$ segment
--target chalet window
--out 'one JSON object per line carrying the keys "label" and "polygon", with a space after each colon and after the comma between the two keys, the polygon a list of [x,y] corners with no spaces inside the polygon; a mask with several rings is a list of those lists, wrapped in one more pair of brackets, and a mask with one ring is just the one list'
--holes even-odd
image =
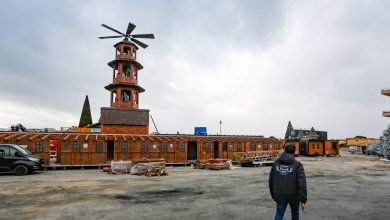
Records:
{"label": "chalet window", "polygon": [[180,152],[184,152],[185,150],[185,146],[184,142],[180,142],[179,146],[179,150]]}
{"label": "chalet window", "polygon": [[43,141],[41,140],[36,140],[35,143],[35,152],[43,152]]}
{"label": "chalet window", "polygon": [[268,150],[268,143],[264,143],[264,150]]}
{"label": "chalet window", "polygon": [[250,145],[250,151],[256,151],[256,143],[255,142],[251,142]]}
{"label": "chalet window", "polygon": [[73,144],[73,152],[80,152],[80,143],[78,141],[74,141]]}
{"label": "chalet window", "polygon": [[167,150],[167,142],[163,142],[161,146],[161,152],[166,152]]}
{"label": "chalet window", "polygon": [[228,151],[233,151],[233,143],[229,143],[228,146]]}
{"label": "chalet window", "polygon": [[205,145],[205,151],[207,152],[211,152],[210,142],[206,142]]}
{"label": "chalet window", "polygon": [[238,142],[240,143],[237,143],[237,151],[240,151],[238,152],[242,151],[242,142]]}
{"label": "chalet window", "polygon": [[128,142],[127,141],[123,141],[122,144],[122,152],[128,152]]}
{"label": "chalet window", "polygon": [[142,152],[147,152],[148,150],[147,142],[142,142]]}
{"label": "chalet window", "polygon": [[223,147],[223,151],[227,151],[228,149],[228,143],[227,142],[223,142],[222,147]]}
{"label": "chalet window", "polygon": [[96,152],[100,153],[103,152],[103,141],[96,141]]}
{"label": "chalet window", "polygon": [[276,145],[276,149],[280,150],[278,149],[280,149],[280,144],[278,142]]}
{"label": "chalet window", "polygon": [[7,142],[7,144],[16,144],[16,140],[14,139],[9,139]]}

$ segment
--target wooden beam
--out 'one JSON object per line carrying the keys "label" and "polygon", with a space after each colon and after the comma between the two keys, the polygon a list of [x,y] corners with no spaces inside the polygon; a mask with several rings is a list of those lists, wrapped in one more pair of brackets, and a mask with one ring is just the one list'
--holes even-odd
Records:
{"label": "wooden beam", "polygon": [[70,134],[69,134],[62,140],[67,140],[69,138]]}
{"label": "wooden beam", "polygon": [[88,140],[89,134],[87,134],[85,140],[86,142]]}
{"label": "wooden beam", "polygon": [[159,141],[163,142],[163,141],[160,137],[156,136],[155,136]]}
{"label": "wooden beam", "polygon": [[77,135],[74,139],[74,140],[78,140],[78,139],[80,135],[81,134],[77,134]]}
{"label": "wooden beam", "polygon": [[97,142],[98,138],[98,135],[96,135],[95,139]]}
{"label": "wooden beam", "polygon": [[45,136],[40,139],[43,140],[47,139],[50,135],[51,134],[49,134],[45,135]]}
{"label": "wooden beam", "polygon": [[9,136],[4,138],[6,140],[8,140],[12,138],[16,137],[20,134],[13,134]]}
{"label": "wooden beam", "polygon": [[135,143],[136,139],[134,136],[130,136]]}
{"label": "wooden beam", "polygon": [[137,136],[143,141],[145,141],[145,139],[141,136]]}
{"label": "wooden beam", "polygon": [[178,142],[182,142],[180,140],[173,136],[172,137],[173,139]]}
{"label": "wooden beam", "polygon": [[106,134],[105,137],[106,142],[108,139]]}
{"label": "wooden beam", "polygon": [[29,136],[31,134],[25,134],[21,136],[16,139],[16,140],[20,140],[24,138]]}
{"label": "wooden beam", "polygon": [[40,134],[36,134],[38,135],[35,135],[29,138],[29,140],[32,140],[39,136],[40,136]]}
{"label": "wooden beam", "polygon": [[114,136],[114,140],[117,141],[117,138],[115,134],[112,136]]}
{"label": "wooden beam", "polygon": [[2,137],[6,136],[6,134],[2,134],[1,133],[0,138],[4,138]]}
{"label": "wooden beam", "polygon": [[128,140],[126,138],[123,134],[122,136],[123,140],[126,141]]}

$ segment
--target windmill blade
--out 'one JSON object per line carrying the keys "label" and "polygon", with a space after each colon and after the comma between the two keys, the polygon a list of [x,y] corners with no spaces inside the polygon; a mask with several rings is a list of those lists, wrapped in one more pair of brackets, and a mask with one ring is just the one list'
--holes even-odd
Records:
{"label": "windmill blade", "polygon": [[135,29],[136,25],[133,24],[129,22],[128,27],[126,33],[126,35],[130,35],[133,30]]}
{"label": "windmill blade", "polygon": [[134,34],[136,35],[131,35],[131,37],[136,38],[147,38],[154,39],[154,34]]}
{"label": "windmill blade", "polygon": [[126,35],[115,29],[108,26],[104,24],[102,24],[100,25],[110,30],[115,32],[124,36],[126,36]]}
{"label": "windmill blade", "polygon": [[120,38],[124,37],[120,35],[121,36],[117,35],[119,36],[111,36],[97,37],[101,39],[115,38]]}
{"label": "windmill blade", "polygon": [[149,46],[145,44],[144,43],[137,40],[138,39],[131,38],[129,39],[138,45],[145,49],[147,47]]}

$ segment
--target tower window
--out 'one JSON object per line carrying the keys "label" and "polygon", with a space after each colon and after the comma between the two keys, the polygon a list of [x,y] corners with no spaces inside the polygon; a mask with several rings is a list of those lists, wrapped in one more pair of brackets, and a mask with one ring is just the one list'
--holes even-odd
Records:
{"label": "tower window", "polygon": [[122,101],[125,102],[129,102],[130,100],[130,91],[126,90],[124,91],[122,91]]}

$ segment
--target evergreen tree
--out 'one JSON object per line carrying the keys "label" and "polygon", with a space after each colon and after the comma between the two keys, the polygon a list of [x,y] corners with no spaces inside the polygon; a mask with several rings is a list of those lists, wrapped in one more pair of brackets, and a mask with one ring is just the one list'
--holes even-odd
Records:
{"label": "evergreen tree", "polygon": [[79,123],[79,127],[85,127],[92,124],[92,118],[91,114],[89,101],[88,96],[87,94],[86,96],[83,107]]}
{"label": "evergreen tree", "polygon": [[390,159],[390,124],[383,132],[383,138],[381,142],[381,147],[383,155],[386,159]]}

